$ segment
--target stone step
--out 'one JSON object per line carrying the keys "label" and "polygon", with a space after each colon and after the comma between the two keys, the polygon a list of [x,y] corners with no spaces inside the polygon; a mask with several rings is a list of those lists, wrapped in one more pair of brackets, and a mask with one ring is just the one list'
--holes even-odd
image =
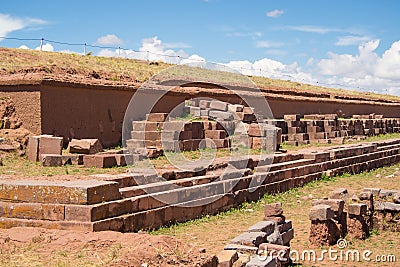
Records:
{"label": "stone step", "polygon": [[118,183],[106,181],[90,180],[62,181],[61,182],[37,180],[5,180],[0,183],[0,201],[21,202],[37,203],[80,204],[92,204],[119,199],[122,197],[119,192]]}

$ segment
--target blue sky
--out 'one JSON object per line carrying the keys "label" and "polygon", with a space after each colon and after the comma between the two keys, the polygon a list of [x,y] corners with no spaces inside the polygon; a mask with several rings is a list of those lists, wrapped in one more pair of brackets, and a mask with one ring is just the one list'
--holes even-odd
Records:
{"label": "blue sky", "polygon": [[[262,1],[216,0],[206,0],[91,1],[14,1],[3,1],[0,7],[0,36],[23,38],[42,38],[64,42],[120,47],[137,51],[139,50],[222,63],[248,74],[254,74],[313,83],[400,95],[400,37],[398,12],[400,8],[400,1],[344,0],[329,1],[317,0],[266,0]],[[34,50],[40,44],[36,41],[19,41],[2,39],[0,46],[11,47],[26,46]],[[64,46],[49,42],[44,49],[66,52],[70,51],[83,52],[82,46]],[[92,49],[95,54],[106,56],[117,56],[117,49]],[[129,57],[141,57],[127,50],[121,55]],[[153,60],[170,60],[164,57],[158,58]]]}

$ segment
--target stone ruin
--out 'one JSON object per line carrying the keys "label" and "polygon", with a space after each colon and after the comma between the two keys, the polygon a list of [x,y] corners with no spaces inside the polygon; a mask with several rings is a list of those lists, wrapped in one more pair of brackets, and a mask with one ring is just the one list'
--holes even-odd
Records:
{"label": "stone ruin", "polygon": [[223,251],[218,254],[219,266],[240,266],[253,267],[266,266],[271,267],[282,266],[286,266],[291,263],[289,255],[290,253],[290,242],[294,237],[294,231],[291,221],[285,219],[281,203],[265,204],[264,213],[264,220],[257,223],[247,229],[247,231],[232,239],[229,244],[225,246]]}
{"label": "stone ruin", "polygon": [[347,189],[339,188],[331,192],[330,198],[318,199],[312,200],[312,207],[309,214],[309,218],[311,221],[310,235],[309,240],[312,245],[317,246],[333,245],[341,238],[347,236],[352,238],[361,239],[367,238],[373,229],[400,232],[400,190],[384,190],[377,188],[365,188],[358,195],[350,196]]}
{"label": "stone ruin", "polygon": [[381,115],[372,114],[368,115],[353,115],[353,117],[348,119],[339,119],[337,114],[312,114],[304,115],[303,119],[299,114],[294,114],[292,115],[285,115],[283,120],[279,120],[276,122],[276,126],[282,128],[282,141],[289,145],[294,145],[316,143],[321,143],[325,144],[330,143],[339,144],[343,144],[345,139],[351,139],[356,137],[377,135],[382,134],[400,132],[400,119],[396,118],[385,118]]}

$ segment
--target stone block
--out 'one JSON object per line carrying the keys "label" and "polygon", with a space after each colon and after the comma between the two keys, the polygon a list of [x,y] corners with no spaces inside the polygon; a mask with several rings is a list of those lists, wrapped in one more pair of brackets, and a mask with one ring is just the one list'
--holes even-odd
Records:
{"label": "stone block", "polygon": [[330,153],[328,152],[320,152],[314,151],[316,152],[309,153],[305,153],[304,155],[304,159],[310,159],[315,160],[316,164],[317,163],[328,161],[330,160]]}
{"label": "stone block", "polygon": [[235,261],[236,262],[238,259],[238,254],[236,250],[223,250],[217,254],[218,262],[218,267],[232,267]]}
{"label": "stone block", "polygon": [[279,203],[266,204],[264,208],[264,216],[268,217],[271,216],[281,216],[283,213],[282,203],[278,202]]}
{"label": "stone block", "polygon": [[233,120],[234,117],[232,113],[218,110],[210,110],[209,113],[209,117],[214,119],[225,120],[230,121],[228,120]]}
{"label": "stone block", "polygon": [[284,245],[289,245],[291,240],[294,238],[294,229],[289,229],[288,231],[281,233],[281,235],[282,241]]}
{"label": "stone block", "polygon": [[349,216],[362,216],[367,214],[367,205],[365,204],[349,204],[347,208],[348,208],[348,212]]}
{"label": "stone block", "polygon": [[115,156],[111,155],[102,154],[100,155],[85,155],[83,158],[83,162],[85,167],[89,168],[93,167],[100,168],[110,168],[116,166],[117,166],[117,162]]}
{"label": "stone block", "polygon": [[57,154],[41,154],[40,157],[40,161],[42,165],[43,166],[47,167],[51,167],[62,166],[62,156]]}
{"label": "stone block", "polygon": [[87,154],[95,154],[99,152],[103,151],[102,145],[98,139],[72,139],[68,145],[68,149],[70,153]]}
{"label": "stone block", "polygon": [[205,138],[216,139],[224,139],[228,136],[227,135],[226,131],[222,130],[206,130],[205,133]]}
{"label": "stone block", "polygon": [[282,234],[282,233],[287,231],[291,229],[292,229],[292,221],[290,220],[286,220],[285,222],[277,226],[280,233]]}
{"label": "stone block", "polygon": [[364,188],[363,191],[366,192],[370,192],[374,195],[372,196],[378,197],[381,190],[380,188]]}
{"label": "stone block", "polygon": [[284,223],[286,218],[284,217],[286,216],[281,215],[279,216],[266,216],[263,218],[265,221],[269,221],[274,222],[278,224],[282,224]]}
{"label": "stone block", "polygon": [[62,154],[63,142],[63,138],[61,137],[57,137],[45,135],[41,135],[40,137],[39,144],[39,158],[41,154],[55,154],[60,155]]}
{"label": "stone block", "polygon": [[334,212],[330,206],[321,204],[320,205],[316,205],[311,208],[309,215],[309,219],[312,221],[324,221],[332,219],[334,216]]}
{"label": "stone block", "polygon": [[394,203],[399,204],[400,204],[400,193],[396,193],[395,195],[394,193],[393,199]]}
{"label": "stone block", "polygon": [[243,112],[244,106],[239,104],[228,104],[228,111],[236,113],[237,112]]}
{"label": "stone block", "polygon": [[272,234],[274,231],[276,223],[269,221],[261,221],[257,223],[248,228],[247,232],[264,232],[268,235]]}
{"label": "stone block", "polygon": [[372,200],[373,198],[373,194],[370,192],[364,191],[360,193],[359,194],[358,196],[360,200]]}
{"label": "stone block", "polygon": [[164,122],[168,116],[168,113],[149,113],[151,114],[147,114],[146,119],[146,121],[151,122]]}
{"label": "stone block", "polygon": [[199,107],[202,109],[208,109],[210,106],[210,102],[211,101],[202,99],[200,100],[199,101]]}
{"label": "stone block", "polygon": [[340,215],[343,211],[345,204],[344,200],[340,199],[316,199],[312,200],[312,206],[320,205],[321,204],[330,206],[333,211],[334,211],[336,216]]}
{"label": "stone block", "polygon": [[228,103],[221,101],[216,100],[212,100],[210,103],[210,109],[214,110],[223,111],[227,111],[228,109]]}
{"label": "stone block", "polygon": [[333,245],[337,243],[337,241],[340,237],[340,231],[337,225],[331,220],[321,221],[316,220],[311,222],[310,233],[309,240],[311,245],[320,247],[322,246]]}
{"label": "stone block", "polygon": [[189,109],[189,113],[194,117],[200,117],[201,115],[200,111],[200,107],[196,107],[190,106]]}
{"label": "stone block", "polygon": [[333,199],[341,199],[345,200],[349,197],[348,190],[344,188],[338,188],[334,190],[333,190],[330,195],[330,198]]}
{"label": "stone block", "polygon": [[284,120],[287,121],[300,121],[301,115],[299,114],[287,114],[289,115],[284,115]]}
{"label": "stone block", "polygon": [[81,154],[65,154],[67,155],[62,155],[62,165],[83,165],[83,155]]}
{"label": "stone block", "polygon": [[36,162],[39,160],[39,148],[40,136],[29,136],[27,148],[27,156],[29,161]]}
{"label": "stone block", "polygon": [[243,245],[248,246],[253,246],[258,247],[260,244],[265,242],[267,237],[267,234],[264,232],[246,232],[244,233],[243,233],[231,240],[230,243]]}
{"label": "stone block", "polygon": [[16,180],[14,181],[2,181],[0,184],[0,200],[8,201],[21,202],[46,203],[73,204],[94,204],[102,202],[115,200],[120,198],[118,183],[105,181],[91,180],[63,181],[56,181]]}

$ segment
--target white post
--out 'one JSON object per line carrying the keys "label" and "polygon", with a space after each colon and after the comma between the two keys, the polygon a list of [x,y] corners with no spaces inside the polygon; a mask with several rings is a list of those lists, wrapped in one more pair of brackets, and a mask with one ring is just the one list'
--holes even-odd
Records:
{"label": "white post", "polygon": [[42,49],[44,42],[44,38],[41,38],[40,49],[41,52],[42,50]]}

